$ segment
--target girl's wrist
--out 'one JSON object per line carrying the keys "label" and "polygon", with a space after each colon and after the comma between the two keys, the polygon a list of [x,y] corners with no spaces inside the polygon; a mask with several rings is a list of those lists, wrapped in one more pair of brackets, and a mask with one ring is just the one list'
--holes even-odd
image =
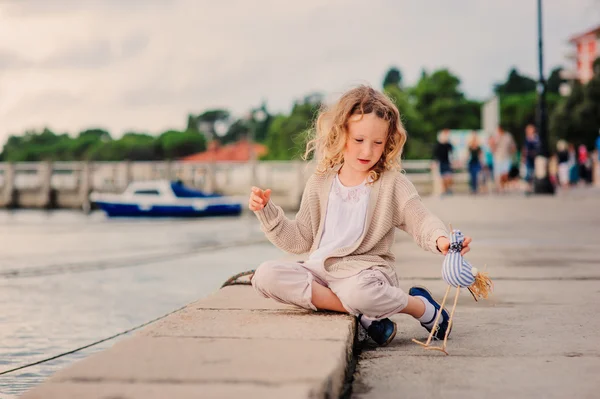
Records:
{"label": "girl's wrist", "polygon": [[443,253],[441,249],[440,248],[440,239],[444,239],[448,241],[448,238],[444,236],[439,236],[436,240],[436,247],[438,251],[438,252]]}

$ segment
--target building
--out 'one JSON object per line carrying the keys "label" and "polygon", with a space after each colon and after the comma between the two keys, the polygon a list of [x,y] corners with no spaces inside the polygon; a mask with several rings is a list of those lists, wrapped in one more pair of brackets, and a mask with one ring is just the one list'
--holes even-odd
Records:
{"label": "building", "polygon": [[187,156],[181,159],[181,161],[188,162],[247,162],[252,159],[256,159],[266,154],[268,150],[266,146],[261,144],[255,143],[251,144],[248,140],[243,139],[239,141],[221,147],[217,141],[213,141],[208,145],[208,149],[205,151]]}
{"label": "building", "polygon": [[583,84],[587,83],[593,76],[593,63],[600,55],[600,25],[584,33],[576,35],[569,39],[569,43],[576,46],[576,53],[571,53],[569,57],[576,63],[576,70],[572,71],[567,71],[563,76],[563,78],[573,80],[577,79]]}

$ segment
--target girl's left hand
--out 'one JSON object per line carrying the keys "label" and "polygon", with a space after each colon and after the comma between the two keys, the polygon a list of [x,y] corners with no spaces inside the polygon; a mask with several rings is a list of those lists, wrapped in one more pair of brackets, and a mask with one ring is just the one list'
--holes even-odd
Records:
{"label": "girl's left hand", "polygon": [[[448,238],[443,236],[442,236],[438,238],[436,242],[437,246],[444,256],[445,255],[446,255],[450,246],[450,242]],[[470,247],[469,245],[472,241],[471,237],[467,236],[464,237],[463,247],[461,253],[463,256],[470,251]]]}

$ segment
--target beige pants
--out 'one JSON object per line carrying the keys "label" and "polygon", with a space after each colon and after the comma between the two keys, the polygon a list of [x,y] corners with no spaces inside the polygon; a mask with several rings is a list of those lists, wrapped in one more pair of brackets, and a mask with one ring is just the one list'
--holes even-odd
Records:
{"label": "beige pants", "polygon": [[312,303],[312,287],[313,281],[331,289],[337,295],[345,309],[351,314],[355,315],[362,314],[370,318],[379,319],[387,317],[399,312],[408,304],[408,295],[387,278],[382,271],[369,269],[364,270],[353,276],[345,278],[336,278],[323,269],[322,262],[314,262],[300,263],[289,261],[267,261],[259,266],[252,279],[252,286],[265,297],[271,298],[283,303],[295,305],[307,309],[318,310]]}

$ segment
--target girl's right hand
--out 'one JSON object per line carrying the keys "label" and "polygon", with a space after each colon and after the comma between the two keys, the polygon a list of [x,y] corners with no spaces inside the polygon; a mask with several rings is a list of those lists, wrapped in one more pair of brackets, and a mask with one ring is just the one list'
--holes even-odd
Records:
{"label": "girl's right hand", "polygon": [[252,211],[257,211],[263,209],[268,202],[270,198],[271,194],[271,189],[263,190],[257,187],[252,187],[252,191],[250,195],[249,202],[249,209]]}

